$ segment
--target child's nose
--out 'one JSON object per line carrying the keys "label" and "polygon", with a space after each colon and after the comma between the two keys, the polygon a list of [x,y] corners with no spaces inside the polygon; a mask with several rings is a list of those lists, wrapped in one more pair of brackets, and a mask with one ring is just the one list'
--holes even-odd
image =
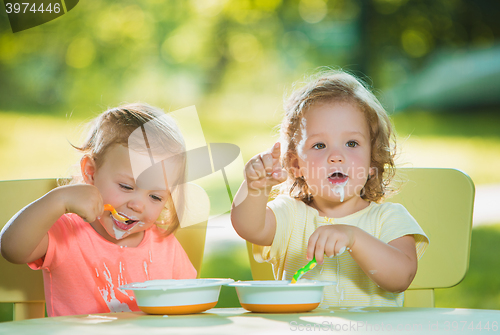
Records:
{"label": "child's nose", "polygon": [[344,162],[344,157],[340,151],[338,150],[333,150],[330,154],[328,158],[329,162],[332,163],[340,163]]}
{"label": "child's nose", "polygon": [[144,209],[144,203],[141,199],[137,199],[133,198],[135,199],[130,200],[127,205],[131,209],[135,212],[140,213],[142,213]]}

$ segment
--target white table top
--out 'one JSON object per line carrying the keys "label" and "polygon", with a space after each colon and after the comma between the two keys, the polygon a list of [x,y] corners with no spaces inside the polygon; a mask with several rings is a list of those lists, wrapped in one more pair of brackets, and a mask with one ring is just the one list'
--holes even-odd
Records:
{"label": "white table top", "polygon": [[175,334],[269,334],[326,333],[336,331],[343,334],[403,333],[408,334],[463,334],[477,332],[499,335],[500,311],[496,310],[429,308],[373,308],[343,308],[317,309],[309,313],[271,314],[250,313],[241,308],[215,308],[199,314],[175,316],[149,315],[139,312],[99,314],[46,318],[0,323],[0,334],[42,334],[68,334],[73,335],[104,334],[108,335],[117,334],[123,335],[132,334],[136,335]]}

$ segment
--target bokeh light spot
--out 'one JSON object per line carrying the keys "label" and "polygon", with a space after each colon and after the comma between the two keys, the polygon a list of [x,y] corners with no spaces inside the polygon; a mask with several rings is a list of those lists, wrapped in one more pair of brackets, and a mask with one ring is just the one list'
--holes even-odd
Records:
{"label": "bokeh light spot", "polygon": [[411,56],[416,58],[421,57],[425,55],[429,52],[431,44],[431,39],[429,35],[422,30],[412,29],[406,29],[402,34],[401,38],[403,48],[407,54]]}
{"label": "bokeh light spot", "polygon": [[81,37],[73,40],[68,47],[66,54],[66,62],[69,66],[80,69],[87,67],[92,63],[95,57],[95,48],[91,40],[85,37]]}
{"label": "bokeh light spot", "polygon": [[315,23],[319,22],[324,19],[327,13],[328,9],[326,2],[323,0],[301,0],[299,4],[299,13],[303,20],[309,23]]}
{"label": "bokeh light spot", "polygon": [[192,60],[200,54],[203,46],[203,42],[201,39],[201,35],[196,26],[191,24],[186,24],[179,29],[172,33],[172,35],[165,40],[161,48],[162,57],[166,60],[172,58],[176,61],[182,63]]}
{"label": "bokeh light spot", "polygon": [[13,36],[14,35],[9,35],[5,34],[1,36],[0,37],[0,60],[4,63],[9,63],[13,61],[15,61],[16,56],[20,50]]}
{"label": "bokeh light spot", "polygon": [[229,41],[229,48],[231,56],[238,62],[248,62],[254,60],[256,56],[260,54],[261,50],[261,44],[254,35],[247,33],[240,33],[232,36]]}
{"label": "bokeh light spot", "polygon": [[202,15],[203,16],[212,17],[218,15],[222,10],[227,0],[191,0],[191,4],[198,14]]}

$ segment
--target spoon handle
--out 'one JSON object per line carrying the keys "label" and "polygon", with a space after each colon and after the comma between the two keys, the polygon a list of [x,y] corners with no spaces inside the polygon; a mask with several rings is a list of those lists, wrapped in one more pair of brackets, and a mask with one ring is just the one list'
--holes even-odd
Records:
{"label": "spoon handle", "polygon": [[117,213],[117,212],[114,208],[114,207],[109,204],[105,204],[104,207],[105,210],[111,212],[113,216],[114,217],[118,220],[123,222],[127,221],[127,218],[124,217]]}
{"label": "spoon handle", "polygon": [[304,266],[297,271],[292,278],[291,283],[293,284],[297,282],[305,273],[313,269],[317,264],[315,257],[313,257],[313,259]]}

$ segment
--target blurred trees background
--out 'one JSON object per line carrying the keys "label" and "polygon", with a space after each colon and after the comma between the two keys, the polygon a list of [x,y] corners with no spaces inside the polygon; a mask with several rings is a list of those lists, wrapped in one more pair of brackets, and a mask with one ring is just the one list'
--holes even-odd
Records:
{"label": "blurred trees background", "polygon": [[[0,109],[27,112],[66,113],[69,109],[76,115],[87,113],[99,104],[105,105],[139,99],[154,104],[176,108],[194,104],[219,109],[218,99],[226,100],[223,109],[262,107],[255,99],[261,100],[268,96],[282,96],[284,88],[319,66],[343,67],[360,76],[368,76],[377,89],[384,90],[405,82],[414,74],[423,69],[436,52],[492,48],[500,35],[498,17],[500,2],[493,0],[325,0],[151,0],[143,1],[126,0],[118,2],[81,1],[75,9],[55,21],[15,34],[11,32],[5,12],[0,16]],[[273,110],[279,106],[267,106]]]}

